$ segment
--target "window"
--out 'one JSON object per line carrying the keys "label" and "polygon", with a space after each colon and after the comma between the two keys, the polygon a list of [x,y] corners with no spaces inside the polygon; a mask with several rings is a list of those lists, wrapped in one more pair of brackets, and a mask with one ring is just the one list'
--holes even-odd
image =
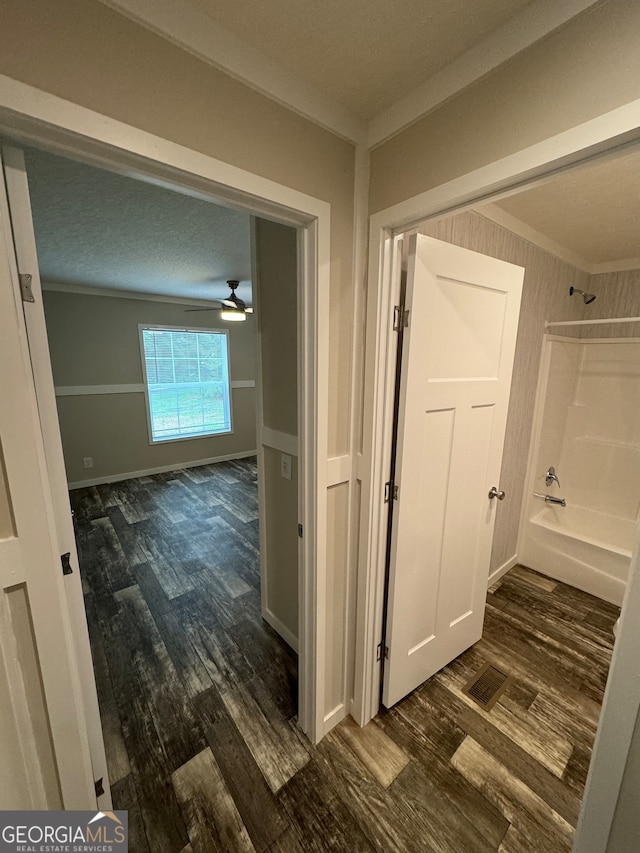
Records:
{"label": "window", "polygon": [[227,331],[198,331],[181,328],[140,327],[140,331],[145,377],[151,443],[232,432],[231,424],[228,337]]}

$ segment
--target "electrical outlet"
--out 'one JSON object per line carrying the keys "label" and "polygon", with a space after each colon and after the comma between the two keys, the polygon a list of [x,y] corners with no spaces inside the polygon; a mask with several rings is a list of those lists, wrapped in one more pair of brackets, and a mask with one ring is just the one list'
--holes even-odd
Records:
{"label": "electrical outlet", "polygon": [[281,453],[281,477],[290,481],[292,477],[292,460],[291,456],[283,453]]}
{"label": "electrical outlet", "polygon": [[93,467],[93,458],[91,457],[84,457],[82,461],[83,461],[83,466],[86,470]]}

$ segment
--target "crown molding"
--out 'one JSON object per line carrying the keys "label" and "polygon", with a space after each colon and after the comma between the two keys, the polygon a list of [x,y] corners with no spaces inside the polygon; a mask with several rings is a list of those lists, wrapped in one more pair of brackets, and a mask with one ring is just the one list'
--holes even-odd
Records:
{"label": "crown molding", "polygon": [[538,0],[494,31],[487,37],[369,122],[368,147],[373,148],[422,118],[441,104],[486,75],[593,5],[600,0],[566,0],[560,4],[555,0]]}
{"label": "crown molding", "polygon": [[497,205],[492,203],[487,203],[473,209],[477,214],[486,218],[509,231],[521,237],[544,251],[590,275],[640,270],[640,258],[629,258],[599,263],[593,263],[583,256],[560,244],[533,228],[523,221],[505,211]]}
{"label": "crown molding", "polygon": [[353,143],[365,145],[367,132],[366,122],[281,68],[264,54],[213,21],[210,17],[182,0],[100,0],[106,5],[189,52],[204,61],[324,128]]}
{"label": "crown molding", "polygon": [[367,123],[312,87],[301,82],[258,50],[213,21],[210,17],[183,0],[100,0],[107,6],[179,46],[204,61],[324,128],[355,144],[375,147],[420,119],[441,104],[600,0],[537,0],[428,80]]}
{"label": "crown molding", "polygon": [[45,291],[98,297],[117,298],[168,303],[195,307],[212,308],[220,306],[220,299],[207,300],[138,291],[131,291],[117,288],[95,287],[88,285],[57,282],[45,280],[41,284],[42,290]]}
{"label": "crown molding", "polygon": [[640,257],[629,258],[595,264],[590,267],[590,274],[594,275],[619,272],[634,271],[640,270]]}
{"label": "crown molding", "polygon": [[586,273],[590,273],[592,265],[587,259],[555,241],[533,228],[523,221],[502,209],[498,205],[491,203],[486,203],[474,209],[476,213],[526,240],[546,252]]}

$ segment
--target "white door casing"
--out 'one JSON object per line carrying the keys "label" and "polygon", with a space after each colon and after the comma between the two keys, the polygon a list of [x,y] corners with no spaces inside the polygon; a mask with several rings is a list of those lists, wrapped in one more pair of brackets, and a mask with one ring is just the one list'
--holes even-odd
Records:
{"label": "white door casing", "polygon": [[385,670],[382,700],[388,708],[481,638],[497,500],[489,500],[488,491],[499,482],[524,270],[514,265],[421,235],[413,235],[410,242],[406,305],[410,316],[403,343],[398,419],[396,484],[399,488],[392,529],[387,638],[389,657]]}
{"label": "white door casing", "polygon": [[[91,763],[85,727],[80,685],[71,633],[52,503],[49,489],[42,435],[38,427],[38,412],[19,287],[4,181],[0,169],[0,440],[14,529],[0,540],[0,650],[24,771],[28,784],[30,805],[21,797],[12,807],[45,809],[49,808],[88,809],[96,807]],[[3,765],[0,776],[4,777],[9,771]]]}

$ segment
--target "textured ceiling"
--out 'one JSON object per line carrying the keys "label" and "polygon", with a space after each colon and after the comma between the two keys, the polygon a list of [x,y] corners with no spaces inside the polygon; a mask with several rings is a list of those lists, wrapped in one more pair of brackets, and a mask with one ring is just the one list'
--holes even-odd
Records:
{"label": "textured ceiling", "polygon": [[251,304],[250,216],[175,192],[36,150],[25,151],[40,271],[43,280],[202,299],[220,298],[228,293],[227,278],[243,281],[237,293]]}
{"label": "textured ceiling", "polygon": [[232,3],[221,3],[216,0],[187,0],[191,5],[296,76],[362,118],[369,119],[381,112],[531,4],[533,0],[346,0],[236,0]]}
{"label": "textured ceiling", "polygon": [[[42,280],[200,299],[219,299],[228,293],[226,279],[236,278],[243,282],[238,293],[251,305],[249,216],[197,199],[36,150],[25,151]],[[545,184],[493,204],[592,266],[640,257],[640,151],[635,151],[563,173]]]}
{"label": "textured ceiling", "polygon": [[550,182],[496,203],[500,208],[592,264],[601,264],[629,259],[640,258],[640,153],[638,150],[558,175]]}

